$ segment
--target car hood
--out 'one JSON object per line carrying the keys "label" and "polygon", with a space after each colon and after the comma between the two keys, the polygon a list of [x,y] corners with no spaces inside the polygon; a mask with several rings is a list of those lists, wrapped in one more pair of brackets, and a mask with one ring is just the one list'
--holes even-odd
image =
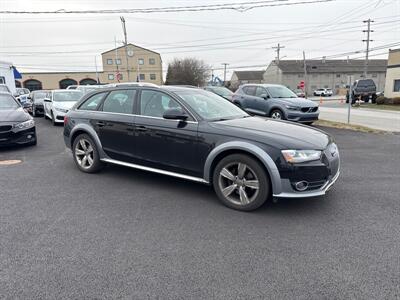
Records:
{"label": "car hood", "polygon": [[29,120],[30,118],[29,114],[24,111],[23,108],[17,108],[19,109],[11,110],[0,110],[0,125],[2,122],[6,123],[21,122]]}
{"label": "car hood", "polygon": [[70,110],[77,101],[64,101],[56,102],[57,101],[53,102],[54,109],[55,108],[57,108]]}
{"label": "car hood", "polygon": [[268,118],[256,117],[248,117],[246,118],[236,119],[209,123],[213,128],[221,130],[223,134],[233,136],[244,139],[249,139],[283,149],[298,149],[307,150],[312,149],[317,150],[321,150],[325,149],[332,139],[328,134],[318,129],[307,126],[285,121],[279,121]]}
{"label": "car hood", "polygon": [[302,107],[314,107],[318,106],[317,104],[310,100],[302,98],[298,97],[300,98],[273,98],[274,100],[282,102],[284,104]]}

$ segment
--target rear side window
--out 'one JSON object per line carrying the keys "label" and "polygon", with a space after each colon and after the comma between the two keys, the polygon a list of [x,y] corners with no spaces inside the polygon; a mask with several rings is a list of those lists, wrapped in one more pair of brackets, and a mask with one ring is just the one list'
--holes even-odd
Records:
{"label": "rear side window", "polygon": [[243,88],[244,93],[248,95],[254,96],[256,91],[256,87],[254,86],[247,86]]}
{"label": "rear side window", "polygon": [[134,102],[136,94],[136,90],[118,90],[110,92],[104,101],[102,107],[102,111],[107,112],[118,113],[129,114],[133,114]]}
{"label": "rear side window", "polygon": [[91,97],[84,102],[79,108],[79,110],[85,110],[94,111],[98,108],[106,93],[103,92],[103,93],[96,94]]}

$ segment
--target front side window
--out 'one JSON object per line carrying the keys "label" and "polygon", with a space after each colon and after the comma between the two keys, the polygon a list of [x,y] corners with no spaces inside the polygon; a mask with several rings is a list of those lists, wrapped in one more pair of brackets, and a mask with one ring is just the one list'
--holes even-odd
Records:
{"label": "front side window", "polygon": [[257,87],[256,89],[256,93],[255,96],[258,97],[262,97],[266,95],[267,95],[267,93],[265,89],[266,88],[261,87]]}
{"label": "front side window", "polygon": [[272,86],[268,87],[269,94],[270,94],[272,98],[297,98],[296,94],[295,94],[289,89],[283,86]]}
{"label": "front side window", "polygon": [[396,80],[394,80],[394,86],[393,91],[396,92],[400,92],[400,79]]}
{"label": "front side window", "polygon": [[144,59],[140,58],[138,60],[138,64],[140,65],[144,65]]}
{"label": "front side window", "polygon": [[173,99],[169,96],[163,93],[157,91],[147,90],[143,90],[141,94],[140,105],[140,109],[141,115],[162,118],[166,110],[173,108],[183,110],[180,104]]}
{"label": "front side window", "polygon": [[231,102],[227,101],[223,98],[219,96],[212,93],[209,93],[206,91],[195,89],[191,89],[189,90],[176,91],[175,93],[179,96],[199,115],[204,119],[209,121],[213,121],[233,119],[246,117],[249,115]]}
{"label": "front side window", "polygon": [[134,101],[136,93],[136,90],[119,90],[117,91],[113,91],[109,93],[102,106],[102,111],[106,112],[119,113],[128,114],[132,114],[133,112]]}
{"label": "front side window", "polygon": [[104,93],[99,93],[95,95],[94,95],[85,101],[79,108],[81,110],[86,110],[93,111],[97,110],[97,109],[100,104],[106,93],[102,92]]}
{"label": "front side window", "polygon": [[112,65],[113,64],[113,60],[111,59],[107,59],[107,65]]}

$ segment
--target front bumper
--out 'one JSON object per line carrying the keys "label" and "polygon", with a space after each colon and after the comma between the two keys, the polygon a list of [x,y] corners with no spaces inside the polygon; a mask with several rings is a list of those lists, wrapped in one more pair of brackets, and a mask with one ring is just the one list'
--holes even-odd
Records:
{"label": "front bumper", "polygon": [[53,111],[54,117],[54,122],[59,123],[64,123],[64,116],[67,114],[56,110]]}
{"label": "front bumper", "polygon": [[317,121],[319,116],[319,111],[307,113],[302,112],[298,111],[289,111],[287,114],[287,120],[295,122],[310,122]]}
{"label": "front bumper", "polygon": [[17,145],[30,144],[35,142],[36,140],[36,129],[35,127],[31,127],[23,130],[20,130],[16,131],[12,130],[5,132],[0,132],[0,146],[6,146]]}

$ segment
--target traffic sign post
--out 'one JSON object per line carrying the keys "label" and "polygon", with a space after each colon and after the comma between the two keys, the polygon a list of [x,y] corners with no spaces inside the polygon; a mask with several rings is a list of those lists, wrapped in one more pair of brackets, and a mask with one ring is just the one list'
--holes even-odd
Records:
{"label": "traffic sign post", "polygon": [[350,115],[351,107],[353,99],[352,86],[353,76],[348,76],[349,91],[349,95],[348,110],[348,118],[347,122],[349,125],[350,121]]}

